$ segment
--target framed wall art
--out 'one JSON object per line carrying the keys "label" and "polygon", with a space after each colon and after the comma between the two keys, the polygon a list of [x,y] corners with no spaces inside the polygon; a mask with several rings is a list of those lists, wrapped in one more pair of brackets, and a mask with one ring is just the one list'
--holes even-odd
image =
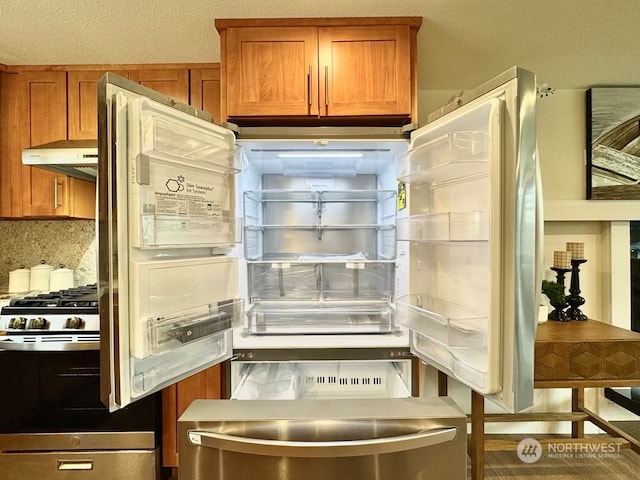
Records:
{"label": "framed wall art", "polygon": [[587,198],[607,200],[640,200],[640,87],[595,87],[587,90]]}

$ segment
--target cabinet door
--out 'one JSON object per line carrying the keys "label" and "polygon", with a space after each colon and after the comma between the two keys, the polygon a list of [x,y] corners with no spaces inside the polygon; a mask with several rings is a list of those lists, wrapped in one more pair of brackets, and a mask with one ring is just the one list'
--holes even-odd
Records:
{"label": "cabinet door", "polygon": [[226,48],[223,53],[226,57],[226,103],[228,116],[269,116],[273,115],[318,116],[317,86],[317,29],[313,27],[256,27],[254,28],[228,28],[226,38]]}
{"label": "cabinet door", "polygon": [[12,213],[12,199],[11,195],[12,175],[12,170],[11,160],[14,148],[12,142],[13,134],[9,132],[15,132],[15,119],[17,115],[18,107],[17,96],[14,89],[15,79],[16,75],[13,75],[0,71],[0,117],[0,217],[10,217]]}
{"label": "cabinet door", "polygon": [[221,365],[217,365],[181,381],[176,384],[166,388],[162,391],[163,411],[162,443],[163,447],[162,460],[163,467],[178,467],[178,462],[177,441],[178,443],[177,420],[194,399],[218,399],[223,398],[221,376]]}
{"label": "cabinet door", "polygon": [[353,27],[322,27],[318,28],[320,84],[320,115],[333,116],[388,115],[411,115],[411,47],[409,26],[355,26]]}
{"label": "cabinet door", "polygon": [[190,104],[195,107],[210,113],[216,123],[221,123],[220,96],[220,69],[218,65],[218,68],[192,69],[190,72],[190,80],[191,84],[190,95]]}
{"label": "cabinet door", "polygon": [[[97,139],[97,84],[99,80],[104,74],[106,71],[69,71],[67,75],[68,126],[68,140],[93,140]],[[115,73],[127,78],[127,71],[115,71]]]}
{"label": "cabinet door", "polygon": [[148,87],[158,92],[171,97],[180,102],[187,104],[189,103],[189,69],[154,69],[152,70],[133,70],[129,71],[129,79],[135,82]]}
{"label": "cabinet door", "polygon": [[[19,74],[22,78],[20,90],[23,108],[21,149],[67,138],[66,91],[66,73],[61,71],[30,71]],[[24,216],[69,216],[69,200],[68,179],[66,175],[54,173],[35,167],[25,167],[20,165],[22,175],[22,212]],[[21,164],[21,156],[12,160]]]}

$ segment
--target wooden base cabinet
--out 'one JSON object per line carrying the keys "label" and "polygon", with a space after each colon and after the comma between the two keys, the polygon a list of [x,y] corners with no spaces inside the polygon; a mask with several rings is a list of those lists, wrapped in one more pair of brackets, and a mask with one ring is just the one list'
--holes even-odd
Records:
{"label": "wooden base cabinet", "polygon": [[162,392],[162,408],[163,412],[162,439],[162,466],[169,468],[178,468],[178,427],[177,420],[194,399],[218,399],[223,398],[223,386],[221,373],[223,366],[217,365],[181,381],[174,385],[166,388]]}
{"label": "wooden base cabinet", "polygon": [[307,124],[354,123],[402,124],[417,120],[416,38],[421,22],[421,17],[371,17],[365,18],[279,19],[218,19],[214,22],[221,36],[221,100],[222,118],[240,124],[249,124],[277,119],[294,120]]}

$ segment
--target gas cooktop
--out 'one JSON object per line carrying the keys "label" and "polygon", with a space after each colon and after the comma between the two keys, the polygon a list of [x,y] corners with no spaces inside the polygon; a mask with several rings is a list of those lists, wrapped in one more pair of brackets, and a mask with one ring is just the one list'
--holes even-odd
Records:
{"label": "gas cooktop", "polygon": [[97,289],[94,284],[58,291],[26,296],[12,299],[9,304],[0,309],[0,349],[43,350],[99,349],[99,317]]}

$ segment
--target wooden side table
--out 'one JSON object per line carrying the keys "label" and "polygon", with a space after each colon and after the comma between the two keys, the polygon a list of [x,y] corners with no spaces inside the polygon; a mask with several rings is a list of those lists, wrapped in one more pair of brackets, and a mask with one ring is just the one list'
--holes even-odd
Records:
{"label": "wooden side table", "polygon": [[[559,322],[549,321],[539,325],[536,333],[534,375],[534,388],[572,388],[571,412],[498,414],[484,414],[484,396],[472,391],[471,432],[468,445],[471,462],[471,479],[478,480],[484,479],[484,458],[485,444],[484,423],[489,422],[547,421],[572,421],[572,438],[584,438],[584,421],[589,421],[613,437],[624,439],[634,451],[640,454],[640,442],[584,406],[584,388],[640,386],[640,334],[594,320],[583,321]],[[439,394],[446,394],[446,375],[439,373]]]}

